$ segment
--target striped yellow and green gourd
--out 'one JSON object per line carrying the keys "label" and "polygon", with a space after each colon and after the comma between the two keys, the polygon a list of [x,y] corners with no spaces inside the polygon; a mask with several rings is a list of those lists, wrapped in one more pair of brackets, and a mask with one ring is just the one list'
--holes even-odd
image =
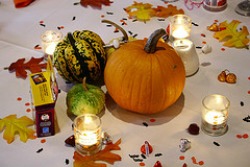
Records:
{"label": "striped yellow and green gourd", "polygon": [[103,72],[105,67],[106,61],[106,53],[103,47],[104,43],[98,34],[94,32],[87,30],[79,31],[77,30],[72,33],[74,34],[68,33],[65,37],[63,41],[59,42],[55,49],[54,56],[54,65],[60,75],[67,81],[77,83],[75,82],[81,83],[84,77],[87,77],[87,83],[96,85],[100,85],[103,81]]}

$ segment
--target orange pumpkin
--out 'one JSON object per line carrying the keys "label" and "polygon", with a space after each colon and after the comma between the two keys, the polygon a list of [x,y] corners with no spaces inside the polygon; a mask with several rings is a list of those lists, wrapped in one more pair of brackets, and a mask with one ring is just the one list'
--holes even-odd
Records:
{"label": "orange pumpkin", "polygon": [[183,63],[181,59],[172,47],[165,43],[158,40],[166,33],[162,28],[154,32],[149,38],[148,40],[138,40],[126,43],[116,50],[112,54],[108,60],[104,72],[104,81],[109,94],[119,106],[131,111],[143,114],[152,114],[160,112],[164,110],[175,102],[180,96],[183,90],[185,83],[185,71]]}

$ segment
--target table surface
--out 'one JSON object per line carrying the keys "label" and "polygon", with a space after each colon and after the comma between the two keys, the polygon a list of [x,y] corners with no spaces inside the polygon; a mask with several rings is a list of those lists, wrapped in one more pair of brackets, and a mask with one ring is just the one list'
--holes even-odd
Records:
{"label": "table surface", "polygon": [[[143,161],[147,167],[152,167],[158,159],[164,167],[181,167],[185,163],[189,166],[201,166],[192,162],[192,157],[196,158],[197,162],[204,161],[204,167],[222,166],[227,167],[248,167],[250,163],[249,155],[250,151],[249,142],[250,138],[238,138],[237,135],[250,134],[250,123],[242,120],[250,114],[250,70],[250,57],[249,50],[224,47],[220,42],[213,37],[213,32],[207,30],[207,26],[211,25],[216,19],[220,22],[238,20],[242,23],[238,27],[246,26],[250,29],[250,18],[241,16],[233,12],[238,2],[229,0],[226,10],[219,12],[209,12],[202,7],[192,6],[191,1],[185,5],[185,1],[180,0],[169,3],[183,9],[197,26],[192,25],[191,39],[196,46],[203,46],[205,42],[212,47],[212,53],[204,54],[200,49],[196,49],[200,62],[199,72],[191,77],[187,77],[183,93],[176,103],[161,113],[153,115],[140,115],[125,110],[119,107],[110,99],[106,106],[105,114],[101,117],[103,130],[110,134],[114,142],[121,138],[121,151],[113,151],[122,156],[122,161],[116,163],[112,166],[123,167],[140,166],[140,164],[129,157],[129,154],[140,154],[140,147],[146,140],[153,146],[154,152]],[[99,34],[105,43],[123,35],[119,33],[113,33],[114,29],[100,22],[103,18],[121,24],[120,20],[129,16],[122,9],[132,4],[132,0],[121,1],[116,0],[109,6],[103,6],[101,10],[89,7],[85,8],[80,5],[74,5],[75,1],[67,0],[37,0],[24,8],[16,9],[11,0],[1,0],[0,9],[0,91],[0,119],[12,114],[17,114],[17,117],[26,116],[32,119],[32,113],[26,111],[31,106],[27,106],[31,101],[29,90],[29,80],[16,78],[15,74],[3,69],[20,58],[43,57],[42,50],[33,49],[36,45],[40,45],[40,36],[47,30],[56,30],[61,27],[60,31],[65,35],[69,32],[86,29],[91,30]],[[57,74],[57,78],[61,92],[56,103],[56,115],[59,129],[55,135],[47,138],[45,143],[41,143],[42,137],[34,140],[29,140],[25,143],[20,142],[18,134],[13,143],[9,144],[4,140],[1,132],[0,143],[1,147],[0,160],[0,167],[29,166],[45,166],[52,167],[73,166],[73,161],[74,148],[65,145],[64,140],[73,134],[72,127],[72,120],[66,115],[66,95],[69,87]],[[230,99],[229,121],[228,119],[229,130],[225,135],[218,137],[212,137],[205,134],[201,131],[199,135],[191,135],[186,131],[191,122],[200,125],[201,117],[202,99],[209,94],[222,94]],[[127,24],[121,26],[128,32],[132,32],[139,39],[147,37],[155,30],[159,28],[167,28],[170,19],[160,20],[156,17],[145,23],[129,19],[125,20]],[[236,74],[238,79],[236,84],[221,83],[217,79],[217,74],[226,69]],[[191,148],[184,153],[180,152],[179,145],[182,137],[191,141]],[[166,6],[165,1],[147,0],[154,6]],[[156,157],[155,153],[162,153],[162,156]],[[180,156],[185,156],[185,160],[179,160]],[[40,148],[44,148],[42,152],[36,153]],[[213,142],[217,142],[221,146],[216,146]],[[64,163],[67,158],[70,164]],[[147,127],[143,125],[143,121],[147,123]],[[154,118],[155,122],[149,121]]]}

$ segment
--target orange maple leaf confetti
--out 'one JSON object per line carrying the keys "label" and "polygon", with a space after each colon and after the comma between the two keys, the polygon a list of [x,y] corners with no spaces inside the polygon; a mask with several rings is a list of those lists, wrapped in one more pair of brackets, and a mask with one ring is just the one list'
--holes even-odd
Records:
{"label": "orange maple leaf confetti", "polygon": [[121,139],[119,139],[114,145],[113,143],[106,145],[106,147],[105,148],[96,154],[88,156],[83,156],[78,153],[75,150],[73,158],[74,158],[75,161],[74,162],[74,167],[104,167],[108,166],[104,163],[100,163],[102,162],[97,163],[96,161],[104,161],[108,163],[113,165],[116,161],[121,161],[121,156],[117,154],[110,152],[113,150],[120,150],[120,148],[119,144],[121,143]]}
{"label": "orange maple leaf confetti", "polygon": [[248,37],[249,33],[247,27],[245,26],[241,27],[243,28],[239,30],[237,29],[239,24],[240,24],[240,21],[234,20],[229,23],[226,21],[220,23],[220,26],[226,27],[223,30],[215,32],[213,37],[219,40],[219,42],[224,42],[223,45],[223,46],[239,48],[247,48],[250,40]]}
{"label": "orange maple leaf confetti", "polygon": [[2,119],[0,119],[0,132],[4,131],[3,137],[7,142],[9,144],[13,142],[15,138],[15,135],[18,134],[20,135],[20,140],[25,143],[29,139],[34,139],[36,138],[34,129],[28,128],[28,126],[30,126],[34,125],[34,121],[31,119],[25,116],[18,118],[17,119],[16,115],[10,115]]}

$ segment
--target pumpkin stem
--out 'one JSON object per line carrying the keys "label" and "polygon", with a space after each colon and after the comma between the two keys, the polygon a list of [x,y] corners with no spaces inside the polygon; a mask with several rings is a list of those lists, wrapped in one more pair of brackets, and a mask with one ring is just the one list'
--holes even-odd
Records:
{"label": "pumpkin stem", "polygon": [[115,23],[109,20],[104,19],[103,21],[102,19],[102,23],[107,23],[112,25],[121,31],[123,35],[124,41],[125,42],[127,42],[129,40],[128,37],[128,36],[125,30],[121,27]]}
{"label": "pumpkin stem", "polygon": [[82,84],[84,91],[88,91],[88,89],[86,83],[86,77],[84,77],[83,80]]}
{"label": "pumpkin stem", "polygon": [[166,34],[166,31],[165,30],[161,28],[162,29],[155,30],[150,36],[147,41],[146,46],[145,44],[144,50],[148,53],[154,53],[156,50],[156,46],[158,41],[162,36]]}

